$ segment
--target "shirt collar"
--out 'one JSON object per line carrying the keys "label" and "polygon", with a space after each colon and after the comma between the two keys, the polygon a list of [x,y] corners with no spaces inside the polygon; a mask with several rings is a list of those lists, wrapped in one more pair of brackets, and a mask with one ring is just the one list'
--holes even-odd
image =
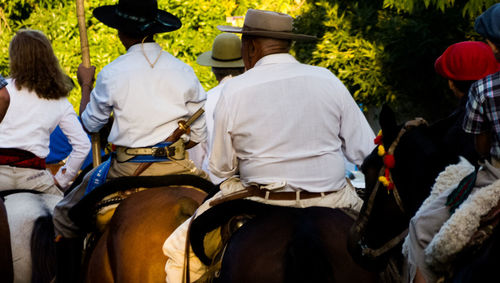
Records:
{"label": "shirt collar", "polygon": [[298,61],[291,55],[287,53],[280,53],[276,54],[273,54],[262,57],[261,59],[257,61],[254,67],[258,67],[258,66],[271,64],[282,63],[298,63]]}
{"label": "shirt collar", "polygon": [[[161,49],[161,48],[158,43],[154,42],[145,42],[147,43],[143,43],[144,52],[145,51],[156,50]],[[134,52],[141,52],[141,43],[137,43],[139,44],[132,45],[127,51],[127,53]]]}

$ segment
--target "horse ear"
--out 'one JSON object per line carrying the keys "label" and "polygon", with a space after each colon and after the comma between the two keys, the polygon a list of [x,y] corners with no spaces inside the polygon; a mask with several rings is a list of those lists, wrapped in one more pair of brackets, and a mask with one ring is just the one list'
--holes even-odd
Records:
{"label": "horse ear", "polygon": [[[389,104],[384,104],[382,107],[379,118],[379,123],[383,133],[384,137],[387,137],[391,139],[395,138],[398,127],[396,121],[395,114],[392,109],[387,105]],[[384,142],[388,142],[390,141],[386,141]]]}

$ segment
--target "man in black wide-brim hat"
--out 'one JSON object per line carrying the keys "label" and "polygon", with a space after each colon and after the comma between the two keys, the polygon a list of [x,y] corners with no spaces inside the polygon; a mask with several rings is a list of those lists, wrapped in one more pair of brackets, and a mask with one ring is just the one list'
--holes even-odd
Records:
{"label": "man in black wide-brim hat", "polygon": [[[203,106],[206,95],[192,68],[162,49],[153,39],[154,34],[174,31],[181,27],[181,21],[171,13],[157,9],[157,0],[120,0],[118,4],[96,8],[93,13],[96,18],[107,26],[118,30],[118,35],[127,52],[103,68],[99,74],[94,89],[93,86],[95,67],[87,68],[80,66],[78,70],[78,81],[82,88],[82,97],[80,110],[83,126],[90,132],[98,132],[107,122],[112,111],[114,120],[108,141],[117,147],[116,155],[86,175],[82,183],[67,195],[54,209],[54,218],[59,266],[57,277],[57,282],[75,282],[71,276],[75,276],[79,263],[79,256],[73,256],[81,250],[81,229],[69,218],[69,211],[85,194],[106,181],[107,178],[136,175],[140,165],[146,162],[154,162],[140,175],[193,174],[208,178],[205,172],[196,168],[192,162],[184,156],[184,149],[206,140],[206,131],[205,120],[203,116],[192,124],[190,134],[170,145],[163,141],[177,128],[179,120],[185,120]],[[168,154],[160,155],[154,153],[157,148],[163,148]]]}

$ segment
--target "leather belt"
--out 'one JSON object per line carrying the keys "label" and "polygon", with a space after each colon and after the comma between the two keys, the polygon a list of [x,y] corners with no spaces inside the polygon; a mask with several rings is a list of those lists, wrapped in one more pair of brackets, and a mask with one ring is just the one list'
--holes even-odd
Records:
{"label": "leather belt", "polygon": [[166,157],[175,155],[175,148],[153,146],[155,147],[134,148],[125,148],[125,153],[131,155],[150,155],[156,157]]}
{"label": "leather belt", "polygon": [[117,146],[116,151],[117,160],[120,162],[125,162],[130,160],[138,156],[150,156],[154,158],[166,158],[172,160],[183,160],[185,157],[185,151],[184,144],[182,138],[174,143],[161,143],[157,145],[150,147],[145,147],[133,148]]}
{"label": "leather belt", "polygon": [[270,190],[262,189],[257,186],[249,186],[243,190],[232,193],[221,197],[210,202],[210,205],[213,206],[228,201],[250,197],[257,197],[265,199],[274,200],[287,200],[289,201],[294,200],[298,200],[315,198],[325,196],[337,191],[324,192],[322,193],[317,193],[305,191],[289,192],[275,192]]}

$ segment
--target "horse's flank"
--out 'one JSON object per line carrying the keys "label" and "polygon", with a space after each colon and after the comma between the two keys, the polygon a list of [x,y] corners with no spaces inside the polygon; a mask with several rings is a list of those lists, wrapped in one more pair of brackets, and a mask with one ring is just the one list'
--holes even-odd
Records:
{"label": "horse's flank", "polygon": [[265,215],[261,215],[249,221],[239,230],[235,232],[229,243],[225,252],[218,282],[365,282],[376,282],[376,274],[364,270],[353,261],[347,250],[346,244],[348,231],[354,221],[340,210],[320,207],[312,207],[310,208],[278,208]]}
{"label": "horse's flank", "polygon": [[166,276],[164,269],[167,258],[163,254],[161,248],[165,240],[174,230],[178,226],[191,216],[207,194],[197,189],[180,187],[154,188],[136,193],[122,202],[116,210],[113,217],[104,233],[99,240],[89,260],[86,277],[86,282],[163,282]]}

